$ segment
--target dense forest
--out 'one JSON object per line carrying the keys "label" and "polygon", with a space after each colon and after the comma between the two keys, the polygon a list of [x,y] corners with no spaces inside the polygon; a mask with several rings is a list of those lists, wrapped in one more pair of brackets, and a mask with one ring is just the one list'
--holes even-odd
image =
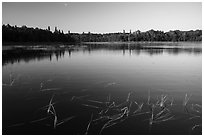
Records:
{"label": "dense forest", "polygon": [[87,42],[121,42],[142,41],[175,41],[173,42],[180,41],[202,41],[202,30],[196,30],[184,31],[176,30],[167,32],[151,30],[144,32],[142,32],[138,30],[134,32],[128,32],[128,33],[123,30],[123,32],[114,33],[98,34],[91,33],[91,32],[79,34],[80,33],[70,33],[70,31],[66,32],[65,34],[62,30],[58,30],[56,26],[54,32],[51,31],[49,25],[47,29],[34,28],[30,28],[25,26],[20,27],[8,25],[2,25],[2,40],[3,44],[5,43],[14,42],[18,43],[19,42],[61,42],[66,43]]}
{"label": "dense forest", "polygon": [[7,25],[3,25],[2,28],[2,39],[3,43],[6,42],[75,42],[75,38],[74,40],[70,35],[64,33],[63,31],[57,30],[57,28],[56,27],[54,32],[52,32],[50,31],[50,27],[47,27],[49,28],[45,30],[37,28],[29,28],[25,26],[20,27],[14,26],[10,26],[9,24]]}

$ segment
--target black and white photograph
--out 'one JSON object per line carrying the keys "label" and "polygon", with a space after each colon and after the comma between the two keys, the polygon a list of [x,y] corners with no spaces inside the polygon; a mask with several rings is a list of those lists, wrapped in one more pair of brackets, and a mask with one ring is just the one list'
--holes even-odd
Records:
{"label": "black and white photograph", "polygon": [[159,2],[121,1],[107,2],[99,1],[59,2],[55,1],[41,2],[16,2],[2,1],[2,71],[2,135],[202,135],[202,2]]}

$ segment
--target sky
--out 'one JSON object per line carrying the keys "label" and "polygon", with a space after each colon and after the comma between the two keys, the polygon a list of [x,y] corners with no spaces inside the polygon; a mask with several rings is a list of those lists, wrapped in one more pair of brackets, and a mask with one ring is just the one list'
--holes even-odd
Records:
{"label": "sky", "polygon": [[122,30],[129,31],[131,30],[132,32],[138,30],[142,31],[146,31],[151,29],[164,31],[165,32],[171,30],[191,30],[202,29],[202,2],[160,2],[143,2],[145,3],[139,2],[94,2],[65,2],[37,2],[33,3],[29,2],[2,2],[2,20],[3,24],[7,24],[20,26],[25,25],[29,27],[37,27],[45,29],[50,26],[53,31],[55,26],[59,29],[64,31],[65,33],[69,30],[72,32],[80,33],[85,32],[101,33],[118,32],[122,32]]}

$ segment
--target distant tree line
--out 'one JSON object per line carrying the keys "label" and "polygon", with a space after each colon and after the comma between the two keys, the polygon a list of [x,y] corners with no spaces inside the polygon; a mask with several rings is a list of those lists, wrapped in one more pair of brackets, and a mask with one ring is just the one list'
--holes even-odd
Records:
{"label": "distant tree line", "polygon": [[79,34],[75,33],[71,33],[71,35],[76,41],[83,42],[122,42],[141,41],[175,41],[173,42],[180,41],[202,41],[202,30],[198,30],[182,31],[178,30],[166,32],[160,31],[151,30],[144,32],[142,32],[138,30],[132,33],[124,33],[126,32],[120,33],[113,33],[99,34],[85,33]]}
{"label": "distant tree line", "polygon": [[29,28],[25,26],[20,27],[14,26],[10,26],[9,24],[7,25],[3,25],[2,28],[2,40],[3,44],[5,42],[75,42],[75,41],[70,35],[62,33],[64,32],[56,29],[58,28],[55,28],[55,31],[53,32],[50,31],[50,27],[47,28],[49,29],[42,30],[44,29],[34,28]]}
{"label": "distant tree line", "polygon": [[172,42],[181,41],[202,41],[202,30],[196,30],[184,31],[176,30],[167,32],[151,30],[144,32],[142,32],[138,30],[134,32],[132,32],[126,33],[123,29],[123,33],[119,32],[117,33],[95,34],[90,32],[86,33],[83,32],[82,34],[76,33],[70,33],[70,30],[69,32],[65,34],[64,32],[59,30],[55,27],[55,31],[54,32],[50,31],[50,27],[48,25],[48,29],[42,30],[44,29],[34,28],[29,28],[25,26],[20,27],[14,26],[8,24],[2,26],[2,39],[3,43],[6,42],[73,42],[121,42],[142,41],[174,41]]}

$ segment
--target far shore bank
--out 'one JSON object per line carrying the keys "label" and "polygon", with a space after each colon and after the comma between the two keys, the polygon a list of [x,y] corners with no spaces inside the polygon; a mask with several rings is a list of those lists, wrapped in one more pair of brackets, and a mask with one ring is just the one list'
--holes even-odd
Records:
{"label": "far shore bank", "polygon": [[48,45],[52,46],[56,45],[54,46],[59,45],[69,45],[80,44],[78,43],[71,43],[57,42],[4,42],[3,41],[2,46],[10,46],[17,45],[15,46],[26,45],[32,46],[39,45]]}
{"label": "far shore bank", "polygon": [[179,41],[175,42],[171,41],[138,41],[136,42],[80,42],[72,43],[56,42],[6,42],[2,43],[2,46],[25,46],[23,45],[36,46],[43,45],[52,46],[69,45],[78,45],[91,44],[89,45],[93,44],[102,45],[108,44],[107,45],[111,44],[110,45],[114,44],[112,45],[119,44],[132,44],[130,45],[139,44],[168,44],[185,43],[203,43],[200,41]]}
{"label": "far shore bank", "polygon": [[170,43],[170,44],[173,43],[173,44],[176,43],[203,43],[200,41],[174,41],[176,42],[172,41],[135,41],[137,42],[133,41],[131,42],[82,42],[82,44],[152,44],[150,43],[155,44]]}

